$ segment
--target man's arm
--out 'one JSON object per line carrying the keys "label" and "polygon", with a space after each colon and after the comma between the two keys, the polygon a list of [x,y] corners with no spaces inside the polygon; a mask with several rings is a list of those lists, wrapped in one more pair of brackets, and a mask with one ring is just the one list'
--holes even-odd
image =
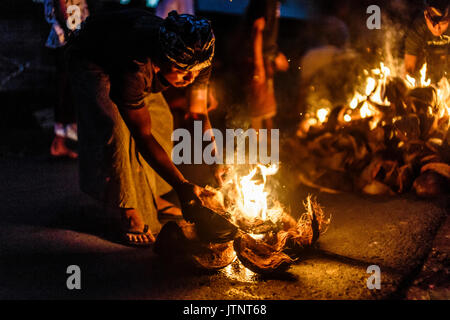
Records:
{"label": "man's arm", "polygon": [[423,18],[415,20],[412,25],[408,30],[406,34],[404,46],[405,46],[404,65],[404,69],[405,73],[411,75],[409,76],[414,76],[417,70],[417,65],[418,59],[422,54],[425,44],[424,33],[423,29],[427,27],[423,25]]}
{"label": "man's arm", "polygon": [[176,167],[168,155],[151,133],[151,118],[147,108],[140,108],[138,109],[122,109],[122,116],[136,142],[138,149],[144,158],[160,176],[172,186],[177,193],[180,200],[182,212],[184,217],[187,221],[195,222],[195,212],[191,210],[194,203],[201,204],[199,196],[203,189],[185,179],[181,173]]}
{"label": "man's arm", "polygon": [[207,107],[208,87],[205,85],[197,88],[192,88],[189,93],[189,111],[191,115],[194,119],[202,120],[203,128],[203,132],[212,128],[210,122],[208,114]]}
{"label": "man's arm", "polygon": [[253,24],[252,31],[252,41],[253,57],[254,67],[253,80],[257,82],[257,83],[261,83],[265,81],[265,74],[263,52],[263,33],[265,26],[265,21],[264,16],[255,20]]}

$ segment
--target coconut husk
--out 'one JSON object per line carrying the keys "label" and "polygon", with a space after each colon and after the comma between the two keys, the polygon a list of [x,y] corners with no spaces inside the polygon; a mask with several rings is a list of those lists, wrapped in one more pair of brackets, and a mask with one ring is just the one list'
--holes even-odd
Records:
{"label": "coconut husk", "polygon": [[427,113],[422,113],[424,114],[419,114],[420,126],[420,138],[425,141],[436,133],[438,129],[438,117],[431,115]]}
{"label": "coconut husk", "polygon": [[304,250],[313,246],[319,238],[320,234],[323,234],[328,228],[331,218],[326,219],[323,209],[313,197],[309,196],[304,203],[304,206],[306,211],[296,222],[291,216],[287,215],[282,218],[283,229],[273,236],[271,240],[266,241],[276,248],[284,252],[293,258],[297,258],[300,257]]}
{"label": "coconut husk", "polygon": [[374,180],[363,187],[362,191],[366,194],[373,195],[392,195],[396,194],[390,189],[390,187],[380,181]]}
{"label": "coconut husk", "polygon": [[414,178],[414,174],[412,166],[408,164],[404,165],[398,169],[397,184],[397,189],[398,187],[397,193],[401,193],[409,191],[412,185]]}
{"label": "coconut husk", "polygon": [[427,156],[431,155],[434,153],[427,145],[427,144],[420,140],[416,140],[414,141],[410,141],[406,143],[402,149],[403,153],[403,160],[405,164],[410,164],[413,166],[419,165],[421,160],[422,159]]}
{"label": "coconut husk", "polygon": [[262,234],[267,233],[271,231],[276,231],[277,227],[271,220],[263,220],[258,218],[248,219],[244,216],[242,216],[236,219],[236,225],[240,227],[243,231],[250,233],[257,234]]}
{"label": "coconut husk", "polygon": [[267,274],[282,273],[287,271],[294,260],[284,253],[283,252],[264,242],[253,238],[248,234],[243,234],[234,240],[234,249],[239,259],[245,267],[256,273],[263,274]]}
{"label": "coconut husk", "polygon": [[385,139],[385,130],[383,127],[379,126],[372,130],[367,132],[368,143],[370,150],[372,153],[376,153],[381,150],[385,149],[385,143],[384,145]]}
{"label": "coconut husk", "polygon": [[405,116],[398,120],[394,122],[394,126],[396,130],[396,136],[403,141],[414,140],[419,139],[421,131],[420,130],[420,122],[419,117],[413,114]]}
{"label": "coconut husk", "polygon": [[423,166],[429,163],[438,162],[442,162],[442,158],[437,154],[432,154],[430,155],[424,156],[424,157],[420,159],[420,164]]}
{"label": "coconut husk", "polygon": [[387,83],[385,91],[385,94],[383,98],[387,98],[390,102],[397,114],[403,114],[405,111],[403,105],[403,101],[407,95],[408,89],[403,79],[396,77]]}
{"label": "coconut husk", "polygon": [[165,224],[161,230],[155,242],[154,251],[164,259],[171,264],[178,264],[187,265],[205,270],[217,270],[223,268],[232,263],[236,256],[233,247],[233,242],[231,241],[224,243],[209,243],[201,241],[197,234],[196,229],[194,224],[183,222],[177,223],[172,221]]}
{"label": "coconut husk", "polygon": [[450,179],[450,166],[447,164],[445,163],[433,162],[425,165],[421,168],[421,173],[427,172],[428,171],[432,171],[448,179]]}
{"label": "coconut husk", "polygon": [[377,155],[372,158],[370,162],[362,171],[357,178],[356,184],[358,188],[358,189],[362,189],[373,181],[377,175],[381,167],[384,160],[383,159],[380,155]]}
{"label": "coconut husk", "polygon": [[416,194],[420,197],[426,198],[430,198],[435,197],[447,191],[448,185],[448,181],[444,177],[437,173],[433,171],[426,171],[416,178],[413,184],[413,188]]}
{"label": "coconut husk", "polygon": [[281,230],[277,232],[271,232],[264,236],[262,240],[257,240],[248,234],[243,234],[235,239],[234,247],[239,260],[248,268],[254,272],[261,274],[269,274],[285,272],[294,261],[293,258],[298,258],[302,253],[304,249],[313,246],[318,239],[320,234],[325,232],[330,222],[330,218],[326,219],[322,208],[315,199],[309,195],[304,204],[306,211],[297,222],[292,216],[284,213],[281,219]]}
{"label": "coconut husk", "polygon": [[416,113],[425,113],[428,111],[428,107],[430,107],[434,110],[436,106],[437,102],[437,93],[435,88],[430,86],[426,87],[419,87],[412,89],[409,93],[408,97],[414,105]]}

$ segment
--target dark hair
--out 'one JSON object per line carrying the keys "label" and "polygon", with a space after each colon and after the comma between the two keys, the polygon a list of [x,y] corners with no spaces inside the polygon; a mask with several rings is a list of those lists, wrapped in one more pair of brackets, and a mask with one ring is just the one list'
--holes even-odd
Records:
{"label": "dark hair", "polygon": [[209,21],[203,18],[196,17],[188,14],[183,14],[179,15],[176,11],[171,11],[168,16],[163,22],[160,27],[159,34],[159,39],[164,56],[182,70],[191,70],[195,68],[203,68],[209,66],[214,55],[215,43],[215,38]]}

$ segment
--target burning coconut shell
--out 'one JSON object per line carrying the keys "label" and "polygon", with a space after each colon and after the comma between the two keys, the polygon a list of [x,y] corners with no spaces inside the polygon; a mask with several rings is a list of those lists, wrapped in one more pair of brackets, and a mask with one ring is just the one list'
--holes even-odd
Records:
{"label": "burning coconut shell", "polygon": [[450,166],[445,163],[439,163],[434,162],[424,165],[421,169],[421,175],[415,180],[413,184],[413,188],[418,196],[426,198],[433,197],[440,195],[444,193],[448,190],[450,179]]}
{"label": "burning coconut shell", "polygon": [[276,233],[272,233],[265,236],[260,240],[254,238],[248,234],[243,234],[235,239],[234,244],[234,248],[239,259],[245,267],[256,273],[263,274],[272,274],[285,272],[301,255],[305,249],[313,246],[319,238],[320,233],[324,232],[330,220],[326,220],[322,209],[316,201],[309,196],[305,203],[305,209],[308,211],[297,221],[287,214],[282,217],[282,223],[283,229]]}
{"label": "burning coconut shell", "polygon": [[[323,210],[314,199],[308,197],[305,203],[306,212],[297,222],[289,214],[283,213],[277,224],[260,222],[256,225],[249,226],[249,230],[260,230],[262,239],[258,240],[228,220],[228,215],[220,199],[220,193],[205,192],[199,196],[205,206],[200,212],[197,218],[193,212],[189,214],[196,223],[188,223],[183,221],[178,223],[172,222],[165,224],[159,234],[154,247],[155,252],[170,262],[182,262],[206,270],[217,270],[225,267],[233,261],[236,255],[244,266],[256,273],[264,275],[285,272],[306,247],[312,246],[318,239],[320,232],[324,232],[330,220],[325,220]],[[223,240],[232,237],[228,242]],[[213,215],[212,219],[205,215]],[[207,223],[212,221],[212,225]]]}
{"label": "burning coconut shell", "polygon": [[161,230],[155,242],[154,251],[164,259],[171,263],[180,263],[204,270],[218,270],[223,268],[232,263],[236,257],[233,247],[233,241],[229,241],[225,243],[213,243],[201,241],[197,234],[195,225],[183,221],[178,223],[172,221],[165,224]]}
{"label": "burning coconut shell", "polygon": [[285,272],[294,261],[287,255],[264,242],[255,239],[248,234],[243,234],[234,240],[234,249],[243,265],[252,271],[259,274],[271,274]]}
{"label": "burning coconut shell", "polygon": [[[450,136],[449,123],[450,108],[446,105],[450,94],[440,83],[438,89],[422,78],[419,86],[412,88],[401,78],[388,78],[390,72],[385,72],[386,68],[383,64],[374,78],[368,78],[370,86],[366,87],[366,95],[357,93],[347,109],[347,120],[337,122],[333,114],[342,113],[343,108],[339,104],[334,110],[330,110],[328,119],[298,135],[298,143],[290,143],[302,151],[296,153],[304,156],[300,159],[295,159],[296,166],[299,170],[299,182],[326,192],[336,193],[342,191],[358,190],[367,194],[388,194],[393,195],[413,190],[420,196],[430,196],[448,192],[450,150],[448,141]],[[283,157],[289,161],[292,157],[292,149]],[[341,174],[342,178],[336,179],[330,178]]]}

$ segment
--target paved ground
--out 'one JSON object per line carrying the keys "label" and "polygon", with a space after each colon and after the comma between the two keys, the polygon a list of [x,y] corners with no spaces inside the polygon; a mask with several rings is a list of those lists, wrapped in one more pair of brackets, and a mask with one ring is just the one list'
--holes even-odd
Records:
{"label": "paved ground", "polygon": [[[95,203],[78,191],[76,162],[51,161],[45,156],[27,158],[11,157],[0,160],[0,243],[0,299],[26,298],[41,299],[87,299],[96,298],[129,299],[333,299],[433,298],[448,299],[448,291],[439,291],[439,295],[412,294],[417,276],[433,245],[433,240],[448,212],[448,199],[421,201],[409,196],[390,198],[362,197],[350,194],[338,195],[318,195],[319,201],[333,217],[330,229],[319,239],[318,248],[289,269],[289,276],[281,279],[260,278],[240,266],[237,262],[218,273],[206,274],[184,270],[182,266],[165,266],[150,249],[129,248],[103,239],[100,228],[101,214]],[[66,290],[66,267],[72,264],[80,265],[82,273],[82,289],[77,291]],[[367,267],[373,263],[381,267],[381,290],[367,290]],[[293,188],[286,179],[292,205],[301,203],[309,190]],[[442,276],[430,281],[446,288],[448,283],[442,283],[445,264],[445,257],[437,271]],[[441,238],[448,242],[448,227],[441,230]],[[190,172],[196,181],[205,174]]]}
{"label": "paved ground", "polygon": [[[450,220],[444,223],[448,208],[448,199],[422,201],[410,196],[392,198],[318,194],[318,200],[332,216],[332,223],[327,233],[319,239],[318,248],[289,269],[290,276],[282,279],[259,278],[236,263],[220,272],[212,274],[192,273],[180,266],[165,266],[150,250],[134,249],[110,242],[102,236],[102,218],[98,205],[78,191],[76,162],[52,161],[42,155],[48,148],[52,132],[40,129],[47,120],[34,119],[51,115],[51,101],[54,91],[53,62],[43,46],[49,29],[42,17],[42,6],[34,5],[25,15],[21,6],[14,16],[0,19],[0,42],[8,44],[0,47],[0,159],[0,299],[80,299],[103,298],[128,299],[132,298],[179,299],[372,299],[395,298],[422,299],[449,299],[448,287]],[[296,121],[289,110],[298,89],[295,82],[299,75],[294,70],[281,86],[285,92],[280,102],[284,109],[282,122]],[[286,49],[290,48],[294,60],[307,43],[297,27],[286,24],[281,30],[285,37],[283,41]],[[283,180],[286,185],[286,197],[295,211],[300,213],[301,203],[310,191],[295,186],[295,177],[287,174]],[[73,264],[80,265],[82,272],[82,288],[79,292],[66,290],[66,267]],[[380,265],[382,281],[380,290],[368,290],[366,285],[368,265]],[[198,183],[205,182],[206,173],[187,169],[187,175]],[[229,18],[225,17],[223,26],[229,29]],[[223,97],[233,96],[229,89]]]}

